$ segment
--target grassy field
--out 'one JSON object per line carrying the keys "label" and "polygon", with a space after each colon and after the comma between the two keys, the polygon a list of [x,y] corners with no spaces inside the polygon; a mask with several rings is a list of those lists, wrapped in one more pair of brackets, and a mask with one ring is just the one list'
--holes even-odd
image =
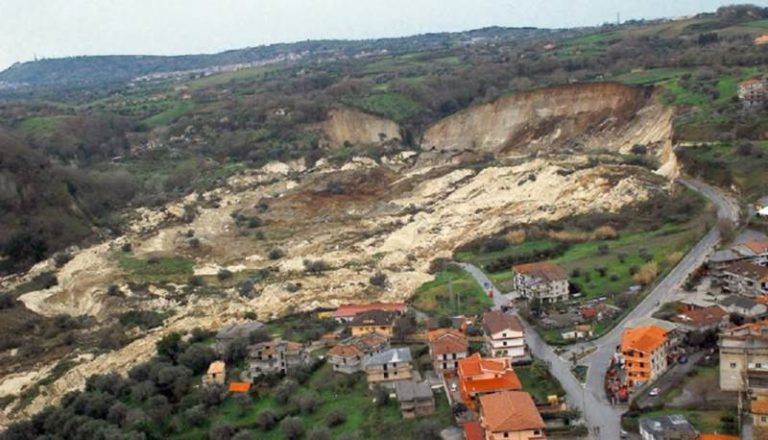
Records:
{"label": "grassy field", "polygon": [[167,110],[147,118],[143,122],[150,127],[155,127],[167,125],[174,121],[181,116],[193,110],[195,105],[192,101],[186,100],[188,101],[179,101],[173,102]]}
{"label": "grassy field", "polygon": [[[346,422],[330,429],[333,439],[345,434],[357,434],[360,439],[416,438],[416,428],[420,420],[403,420],[396,402],[393,398],[383,407],[376,406],[373,402],[364,375],[356,375],[352,380],[351,389],[337,388],[338,381],[329,363],[317,370],[306,384],[301,386],[296,395],[314,395],[320,402],[315,411],[310,414],[299,413],[295,414],[302,419],[307,430],[313,427],[326,426],[325,420],[330,413],[340,409],[346,416]],[[278,414],[284,414],[296,412],[289,404],[279,404],[267,393],[255,398],[253,404],[243,412],[234,399],[230,398],[210,417],[207,424],[202,427],[189,429],[185,434],[172,437],[181,440],[206,439],[209,427],[218,424],[227,424],[235,427],[253,430],[257,438],[267,440],[278,440],[284,438],[278,427],[267,431],[260,430],[255,424],[258,415],[261,411],[270,410]],[[437,413],[429,419],[438,421],[443,427],[451,424],[451,409],[443,393],[436,393]]]}
{"label": "grassy field", "polygon": [[545,365],[541,364],[540,361],[536,361],[532,365],[515,367],[515,371],[522,384],[524,390],[530,393],[537,403],[543,404],[547,402],[547,397],[552,395],[563,396],[565,393],[560,383],[548,370]]}
{"label": "grassy field", "polygon": [[136,282],[187,282],[188,277],[193,274],[193,262],[184,258],[172,257],[165,257],[153,259],[141,259],[128,255],[120,253],[116,257],[119,263],[120,267],[128,272],[127,278],[131,281]]}
{"label": "grassy field", "polygon": [[[424,284],[417,289],[413,299],[413,305],[417,309],[435,316],[453,316],[458,314],[473,315],[481,314],[492,306],[492,301],[472,277],[463,270],[452,270],[438,273],[434,280]],[[460,300],[460,310],[455,309],[454,301],[449,293],[449,279],[452,286],[452,291]]]}
{"label": "grassy field", "polygon": [[[641,414],[644,417],[653,417],[667,415],[682,415],[688,419],[700,432],[705,433],[723,432],[723,423],[720,419],[731,414],[727,409],[721,410],[704,410],[700,411],[675,409],[664,409]],[[625,429],[630,429],[636,431],[640,417],[626,417],[622,419],[622,423]]]}
{"label": "grassy field", "polygon": [[469,251],[458,251],[453,257],[457,261],[470,263],[479,267],[483,268],[487,265],[501,258],[512,257],[518,257],[532,254],[538,252],[552,250],[558,248],[558,243],[551,240],[530,240],[515,246],[511,246],[504,250],[485,253],[480,253]]}
{"label": "grassy field", "polygon": [[368,112],[380,115],[396,121],[400,121],[406,119],[421,110],[420,105],[406,96],[395,93],[379,93],[364,97],[347,101],[348,104],[359,108]]}

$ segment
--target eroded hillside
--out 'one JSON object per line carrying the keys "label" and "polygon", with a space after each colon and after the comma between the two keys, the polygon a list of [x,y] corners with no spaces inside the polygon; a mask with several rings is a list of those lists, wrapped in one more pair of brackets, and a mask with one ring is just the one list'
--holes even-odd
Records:
{"label": "eroded hillside", "polygon": [[[568,141],[620,152],[637,143],[653,144],[659,151],[669,139],[669,114],[657,107],[649,92],[607,85],[583,89],[559,88],[544,96],[526,95],[462,113],[438,124],[425,134],[425,151],[403,151],[375,160],[358,156],[340,166],[321,160],[308,169],[303,161],[270,164],[260,169],[241,172],[218,188],[154,209],[142,208],[128,214],[132,221],[124,236],[74,253],[74,258],[57,269],[52,260],[41,263],[23,276],[3,281],[9,289],[46,271],[55,272],[59,285],[25,293],[19,298],[29,310],[45,316],[88,314],[104,324],[130,309],[167,312],[169,317],[162,328],[142,333],[131,343],[109,353],[95,348],[69,354],[75,366],[54,381],[47,381],[26,405],[6,404],[2,423],[34,413],[59,399],[68,390],[81,387],[88,375],[115,370],[122,372],[153,354],[155,341],[166,333],[200,327],[214,329],[251,311],[266,320],[296,312],[366,300],[407,300],[418,286],[432,278],[428,269],[434,258],[449,257],[457,246],[511,226],[598,212],[614,212],[664,193],[669,183],[645,168],[595,160],[584,148],[561,149]],[[20,368],[0,379],[0,396],[15,395],[47,377],[58,360],[48,360],[32,367]],[[459,153],[476,147],[495,156],[482,163],[465,163]],[[236,281],[255,278],[255,295],[241,295]],[[393,139],[394,127],[377,120],[363,137],[380,130]],[[389,279],[385,288],[371,286],[369,278],[380,271]],[[13,371],[15,353],[4,352],[0,361]],[[157,274],[166,262],[173,262],[178,271]],[[607,102],[589,104],[587,97]],[[109,293],[114,284],[121,295]]]}

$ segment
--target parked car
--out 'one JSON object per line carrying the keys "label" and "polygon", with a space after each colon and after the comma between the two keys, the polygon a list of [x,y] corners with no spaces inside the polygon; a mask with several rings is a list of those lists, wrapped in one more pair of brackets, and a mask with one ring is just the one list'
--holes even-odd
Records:
{"label": "parked car", "polygon": [[627,439],[629,435],[628,432],[622,429],[620,432],[620,438],[625,439],[626,437]]}
{"label": "parked car", "polygon": [[655,387],[650,390],[648,395],[654,397],[659,395],[660,393],[660,389],[657,387]]}

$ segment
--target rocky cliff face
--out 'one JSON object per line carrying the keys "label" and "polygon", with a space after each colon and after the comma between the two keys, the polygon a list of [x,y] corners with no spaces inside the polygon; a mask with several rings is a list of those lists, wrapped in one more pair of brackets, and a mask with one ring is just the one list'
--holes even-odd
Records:
{"label": "rocky cliff face", "polygon": [[603,149],[626,153],[636,144],[645,144],[657,156],[666,174],[674,174],[676,167],[671,149],[672,109],[666,109],[657,102],[653,89],[627,86],[613,83],[568,85],[531,91],[510,96],[488,104],[472,107],[438,122],[424,133],[421,145],[423,150],[447,153],[469,151],[478,153],[509,154],[524,154],[585,149]]}
{"label": "rocky cliff face", "polygon": [[338,109],[331,112],[327,121],[322,124],[322,130],[332,147],[341,147],[347,142],[354,145],[365,145],[378,144],[386,141],[397,140],[401,138],[399,125],[392,121],[361,112],[347,109]]}

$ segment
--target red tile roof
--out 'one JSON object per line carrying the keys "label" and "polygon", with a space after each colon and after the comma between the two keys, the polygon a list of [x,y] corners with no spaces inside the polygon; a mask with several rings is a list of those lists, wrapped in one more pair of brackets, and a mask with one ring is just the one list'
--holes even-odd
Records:
{"label": "red tile roof", "polygon": [[471,407],[473,406],[473,399],[475,395],[501,391],[516,390],[522,389],[522,384],[511,366],[508,359],[483,359],[476,353],[458,361],[458,368],[459,386],[464,403]]}
{"label": "red tile roof", "polygon": [[339,344],[329,350],[327,353],[330,356],[346,357],[350,357],[363,356],[363,352],[354,345],[349,344]]}
{"label": "red tile roof", "polygon": [[523,391],[507,391],[486,395],[480,397],[481,415],[482,424],[485,429],[492,432],[510,432],[543,429],[545,424],[530,394]]}
{"label": "red tile roof", "polygon": [[447,332],[435,339],[430,340],[429,345],[433,355],[468,352],[468,341],[465,336],[452,332]]}
{"label": "red tile roof", "polygon": [[748,241],[742,244],[745,247],[749,249],[755,253],[758,254],[768,253],[768,241],[764,240],[751,240],[753,241]]}
{"label": "red tile roof", "polygon": [[768,400],[755,400],[757,401],[752,401],[750,405],[750,409],[753,414],[764,415],[768,415]]}
{"label": "red tile roof", "polygon": [[404,313],[408,307],[403,303],[371,303],[369,304],[349,304],[340,306],[334,313],[334,318],[351,318],[362,312],[374,310],[394,311],[400,313]]}
{"label": "red tile roof", "polygon": [[479,421],[473,421],[475,420],[467,422],[463,425],[465,440],[485,440],[485,432],[481,425]]}
{"label": "red tile roof", "polygon": [[697,440],[740,440],[738,436],[727,435],[721,434],[700,434]]}
{"label": "red tile roof", "polygon": [[566,271],[561,267],[553,263],[547,262],[539,262],[535,263],[532,263],[514,266],[512,267],[513,272],[528,275],[548,281],[558,281],[567,280],[568,278]]}
{"label": "red tile roof", "polygon": [[724,271],[742,276],[750,279],[764,281],[768,281],[768,268],[746,261],[740,261],[731,264],[724,269]]}
{"label": "red tile roof", "polygon": [[233,393],[248,392],[251,387],[251,383],[233,382],[229,384],[229,391]]}
{"label": "red tile roof", "polygon": [[715,305],[706,308],[690,310],[674,317],[673,321],[699,328],[712,326],[721,323],[729,314],[719,306]]}

